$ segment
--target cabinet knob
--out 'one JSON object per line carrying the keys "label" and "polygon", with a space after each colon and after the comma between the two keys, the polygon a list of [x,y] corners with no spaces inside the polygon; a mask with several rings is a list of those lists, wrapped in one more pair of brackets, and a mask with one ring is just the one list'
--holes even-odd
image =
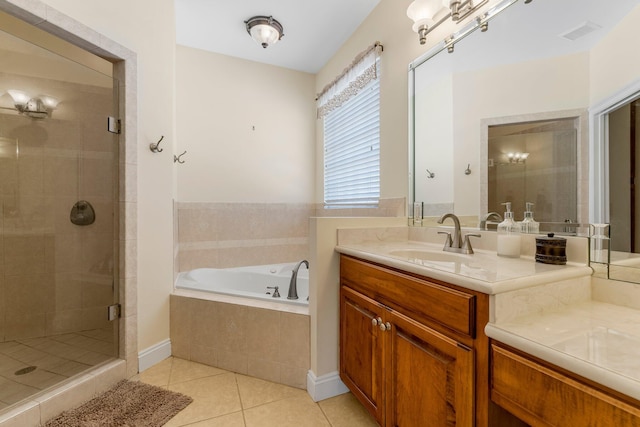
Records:
{"label": "cabinet knob", "polygon": [[373,326],[376,326],[383,321],[381,319],[380,317],[376,318],[373,318],[371,321],[371,322]]}
{"label": "cabinet knob", "polygon": [[391,329],[391,325],[390,322],[383,323],[381,320],[379,323],[380,330],[383,331],[383,332]]}

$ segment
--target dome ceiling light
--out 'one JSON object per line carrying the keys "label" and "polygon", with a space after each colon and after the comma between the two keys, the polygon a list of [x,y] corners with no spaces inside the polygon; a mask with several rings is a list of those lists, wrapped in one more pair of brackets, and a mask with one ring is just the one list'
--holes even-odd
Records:
{"label": "dome ceiling light", "polygon": [[283,27],[278,21],[271,16],[255,16],[245,21],[247,31],[254,40],[265,49],[269,46],[276,43],[284,36]]}

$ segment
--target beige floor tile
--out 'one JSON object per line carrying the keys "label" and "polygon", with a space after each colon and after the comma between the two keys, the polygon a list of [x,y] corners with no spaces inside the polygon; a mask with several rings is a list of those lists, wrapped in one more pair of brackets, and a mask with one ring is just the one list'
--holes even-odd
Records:
{"label": "beige floor tile", "polygon": [[153,366],[140,373],[137,377],[140,381],[153,385],[160,386],[168,386],[171,374],[171,369],[174,359],[170,357]]}
{"label": "beige floor tile", "polygon": [[244,417],[242,411],[234,413],[195,423],[193,424],[189,424],[189,427],[245,427]]}
{"label": "beige floor tile", "polygon": [[309,396],[300,396],[281,400],[252,408],[244,411],[245,417],[245,422],[247,427],[330,427],[329,423],[317,404],[313,402]]}
{"label": "beige floor tile", "polygon": [[307,396],[306,391],[263,380],[256,378],[237,374],[236,376],[243,408],[245,410],[250,408],[284,399],[295,397],[302,397]]}
{"label": "beige floor tile", "polygon": [[171,370],[171,374],[169,384],[175,384],[196,379],[219,375],[227,373],[227,371],[221,369],[198,363],[176,358],[174,358]]}
{"label": "beige floor tile", "polygon": [[192,397],[195,400],[165,425],[168,427],[174,427],[205,420],[240,411],[241,407],[239,394],[235,376],[232,372],[194,380],[172,384],[166,388]]}
{"label": "beige floor tile", "polygon": [[318,404],[333,427],[374,427],[378,426],[374,419],[351,393],[347,393],[318,402]]}

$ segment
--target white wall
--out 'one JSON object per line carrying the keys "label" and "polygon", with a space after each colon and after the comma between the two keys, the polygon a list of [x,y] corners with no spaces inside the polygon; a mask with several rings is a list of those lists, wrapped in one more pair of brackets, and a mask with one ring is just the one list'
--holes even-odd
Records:
{"label": "white wall", "polygon": [[176,54],[176,107],[178,152],[188,151],[184,157],[185,163],[177,167],[178,201],[251,202],[313,202],[313,197],[315,126],[314,75],[177,45]]}
{"label": "white wall", "polygon": [[[43,0],[47,5],[87,26],[127,48],[137,53],[138,69],[137,79],[138,101],[137,119],[138,153],[138,216],[141,220],[137,224],[138,248],[138,348],[142,350],[169,338],[169,294],[172,288],[173,266],[173,239],[172,200],[174,167],[172,153],[175,140],[174,127],[174,97],[175,27],[174,5],[172,0],[139,0],[134,2],[123,0],[114,0],[109,2],[64,0]],[[164,134],[164,153],[152,154],[149,149],[149,143],[157,141]]]}

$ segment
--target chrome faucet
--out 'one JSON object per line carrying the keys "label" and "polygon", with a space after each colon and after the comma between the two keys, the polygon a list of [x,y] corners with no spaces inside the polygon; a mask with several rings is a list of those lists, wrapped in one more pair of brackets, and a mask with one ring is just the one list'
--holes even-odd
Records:
{"label": "chrome faucet", "polygon": [[471,237],[481,237],[481,234],[470,233],[465,235],[463,244],[463,241],[461,231],[460,222],[457,216],[451,213],[447,213],[438,220],[438,224],[442,224],[447,218],[451,218],[454,223],[454,227],[453,238],[450,232],[438,232],[438,234],[446,234],[447,236],[443,250],[445,251],[466,254],[474,254],[469,239]]}
{"label": "chrome faucet", "polygon": [[298,271],[301,265],[304,264],[306,265],[307,269],[309,269],[309,264],[307,260],[302,260],[296,265],[292,271],[292,274],[289,287],[287,299],[294,300],[298,300],[297,289],[297,279]]}
{"label": "chrome faucet", "polygon": [[479,229],[482,230],[488,230],[487,227],[487,222],[493,219],[494,221],[501,222],[503,219],[499,213],[495,212],[489,212],[481,217],[481,219],[479,223]]}

